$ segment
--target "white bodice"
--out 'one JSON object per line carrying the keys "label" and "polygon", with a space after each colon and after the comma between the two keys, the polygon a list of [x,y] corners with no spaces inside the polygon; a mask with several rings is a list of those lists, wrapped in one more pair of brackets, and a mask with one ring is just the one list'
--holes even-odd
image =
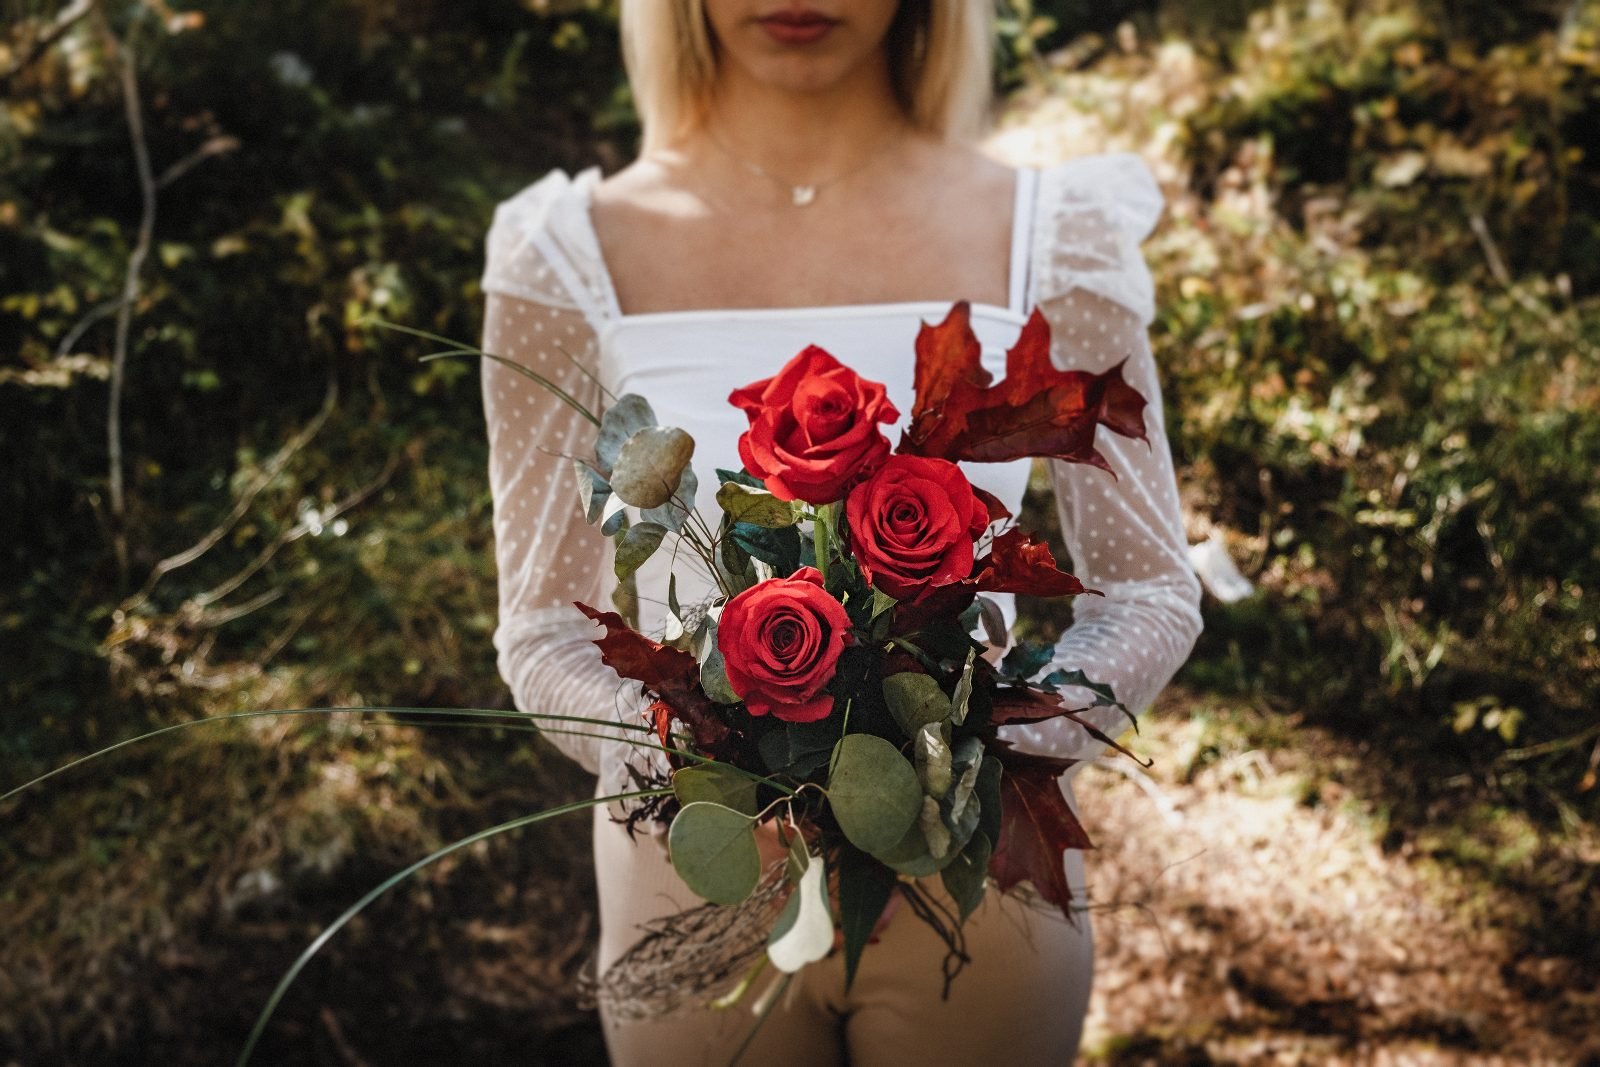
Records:
{"label": "white bodice", "polygon": [[[1019,172],[1013,221],[1010,307],[974,305],[973,321],[986,365],[999,379],[1026,312],[1037,305],[1051,326],[1056,364],[1098,372],[1126,359],[1125,376],[1147,399],[1149,446],[1102,433],[1096,443],[1117,474],[1051,460],[1047,465],[1075,574],[1106,596],[1078,598],[1074,623],[1057,645],[1055,662],[1111,684],[1130,709],[1146,706],[1185,658],[1199,630],[1198,585],[1190,571],[1147,327],[1154,317],[1153,283],[1138,246],[1161,214],[1162,196],[1143,160],[1121,153],[1086,157],[1038,172]],[[613,393],[636,392],[648,399],[662,424],[679,426],[696,438],[697,506],[715,520],[716,467],[738,468],[736,445],[747,419],[726,401],[732,390],[770,375],[808,344],[817,344],[866,377],[884,382],[905,423],[909,416],[916,330],[948,313],[948,302],[625,314],[619,306],[588,211],[597,171],[570,178],[558,170],[499,206],[487,241],[485,350],[530,367],[596,408],[603,402],[597,380]],[[638,722],[638,694],[600,664],[591,628],[570,605],[575,599],[606,608],[614,585],[607,540],[582,520],[569,457],[591,449],[594,428],[526,378],[495,362],[484,362],[483,377],[500,592],[499,665],[521,709]],[[680,600],[690,602],[692,561],[668,543],[638,575],[642,629],[660,629],[668,570],[677,572]],[[1099,749],[1078,726],[1060,721],[1015,729],[1020,747],[1087,759]],[[552,740],[608,783],[619,784],[625,750],[596,736],[551,734]],[[968,477],[1016,510],[1029,480],[1029,463],[967,465]],[[1093,721],[1113,736],[1127,725],[1120,712],[1098,708]]]}

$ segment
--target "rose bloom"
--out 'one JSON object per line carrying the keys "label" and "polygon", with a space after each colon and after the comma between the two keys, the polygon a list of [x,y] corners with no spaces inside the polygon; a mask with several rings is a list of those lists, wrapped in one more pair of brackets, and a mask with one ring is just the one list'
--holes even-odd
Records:
{"label": "rose bloom", "polygon": [[943,459],[894,455],[870,478],[851,490],[846,503],[852,549],[863,572],[874,587],[902,602],[972,576],[975,544],[990,523],[989,512],[957,465]]}
{"label": "rose bloom", "polygon": [[799,499],[816,506],[840,500],[851,482],[879,467],[889,454],[889,443],[877,424],[893,422],[899,415],[882,384],[863,379],[820,347],[809,346],[786,364],[778,374],[735,391],[728,400],[747,414],[751,426],[739,439],[739,453],[746,470],[763,481],[770,492],[784,500]]}
{"label": "rose bloom", "polygon": [[816,568],[806,566],[787,579],[768,579],[732,597],[722,613],[717,633],[718,647],[724,658],[728,681],[753,715],[773,715],[788,722],[812,722],[828,717],[834,697],[822,691],[834,676],[840,654],[850,639],[850,621],[842,605],[823,588],[822,576]]}

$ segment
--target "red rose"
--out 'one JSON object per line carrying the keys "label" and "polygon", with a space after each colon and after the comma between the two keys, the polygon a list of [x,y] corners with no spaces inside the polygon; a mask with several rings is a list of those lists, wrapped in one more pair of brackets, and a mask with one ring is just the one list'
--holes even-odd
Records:
{"label": "red rose", "polygon": [[834,699],[822,690],[834,677],[837,661],[849,638],[850,621],[841,604],[824,590],[820,571],[806,566],[787,579],[767,579],[731,598],[722,613],[717,633],[718,648],[723,655],[728,681],[753,715],[771,714],[788,722],[812,722],[828,717]]}
{"label": "red rose", "polygon": [[800,499],[817,506],[840,500],[850,482],[879,467],[889,454],[889,443],[877,424],[892,422],[900,416],[881,384],[863,379],[818,346],[809,346],[786,364],[778,374],[735,391],[728,400],[748,415],[751,427],[739,439],[739,453],[746,470],[764,481],[769,491],[783,500]]}
{"label": "red rose", "polygon": [[974,564],[974,546],[990,522],[989,511],[956,464],[940,459],[895,454],[869,479],[851,490],[845,506],[856,561],[873,586],[899,600],[913,600],[935,588],[970,578]]}

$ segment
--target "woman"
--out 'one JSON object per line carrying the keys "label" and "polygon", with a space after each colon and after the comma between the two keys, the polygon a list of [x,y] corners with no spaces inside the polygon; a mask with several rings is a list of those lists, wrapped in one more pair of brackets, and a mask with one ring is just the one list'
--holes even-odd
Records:
{"label": "woman", "polygon": [[[987,366],[1003,375],[1003,354],[1034,304],[1050,319],[1057,363],[1098,371],[1126,358],[1128,380],[1148,398],[1150,448],[1113,437],[1099,441],[1116,474],[1060,463],[1050,469],[1075,572],[1106,596],[1084,599],[1055,659],[1110,684],[1131,708],[1146,706],[1185,658],[1199,630],[1198,587],[1189,570],[1146,327],[1153,317],[1151,281],[1138,247],[1161,211],[1160,191],[1134,155],[1084,157],[1042,172],[1006,170],[968,147],[988,108],[992,18],[983,0],[623,0],[622,23],[628,70],[645,128],[641,158],[614,176],[552,174],[499,207],[488,241],[486,349],[534,368],[598,408],[599,386],[646,395],[663,424],[682,426],[697,439],[697,468],[734,467],[743,416],[724,401],[732,389],[772,373],[805,344],[816,343],[888,388],[899,409],[909,412],[913,341],[920,321],[941,319],[954,299],[970,299]],[[971,1064],[1001,1053],[1017,1064],[1069,1064],[1076,1053],[1093,968],[1087,915],[1074,926],[992,892],[966,929],[972,962],[941,1000],[943,943],[905,912],[887,921],[848,994],[837,955],[805,969],[758,1034],[745,1062],[781,1065]],[[521,709],[637,722],[638,704],[601,662],[571,601],[605,605],[614,587],[604,539],[581,523],[566,455],[581,453],[592,429],[521,375],[484,363],[501,600],[499,665]],[[633,837],[599,810],[594,827],[601,923],[599,965],[603,970],[635,941],[641,923],[697,904],[653,840]],[[692,1008],[640,1022],[606,1011],[606,1041],[618,1067],[726,1063],[750,1029],[750,1013]],[[599,778],[602,793],[626,788],[628,750],[588,735],[552,739]],[[1014,730],[1020,748],[1087,759],[1097,748],[1078,726],[1060,721]],[[969,477],[1016,508],[1027,482],[1027,463],[969,467]],[[641,629],[660,628],[669,552],[638,573]],[[714,486],[701,485],[699,506],[715,517]],[[1081,856],[1069,853],[1069,879],[1082,888]],[[1126,725],[1114,711],[1099,721],[1112,734]]]}

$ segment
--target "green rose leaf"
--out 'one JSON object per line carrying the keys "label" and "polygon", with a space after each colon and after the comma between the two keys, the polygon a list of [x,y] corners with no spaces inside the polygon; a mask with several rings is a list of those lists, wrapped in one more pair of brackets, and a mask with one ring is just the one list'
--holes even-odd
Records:
{"label": "green rose leaf", "polygon": [[793,502],[781,500],[769,492],[753,489],[739,483],[730,481],[723,484],[717,492],[716,499],[721,508],[735,521],[770,529],[785,528],[793,525],[799,520],[799,510]]}
{"label": "green rose leaf", "polygon": [[693,454],[695,445],[693,437],[677,427],[648,427],[638,431],[624,443],[612,468],[611,485],[614,493],[626,504],[645,509],[659,507],[671,499],[678,488],[681,477]]}
{"label": "green rose leaf", "polygon": [[712,802],[753,817],[757,809],[757,797],[755,781],[717,763],[705,763],[677,769],[672,776],[672,787],[677,798],[684,807],[699,802]]}
{"label": "green rose leaf", "polygon": [[684,806],[672,821],[668,836],[669,856],[675,870],[692,891],[709,902],[726,905],[741,903],[754,889],[760,877],[760,857],[753,831],[754,819],[717,802],[697,801]]}
{"label": "green rose leaf", "polygon": [[886,677],[883,682],[883,695],[893,717],[908,738],[915,738],[924,725],[943,722],[949,718],[952,710],[950,698],[943,693],[935,679],[928,675],[917,672],[903,672]]}
{"label": "green rose leaf", "polygon": [[914,825],[920,814],[923,791],[913,767],[891,742],[870,734],[848,734],[839,741],[834,751],[832,772],[827,787],[831,807],[848,841],[865,851],[874,852],[894,847]]}
{"label": "green rose leaf", "polygon": [[626,578],[638,570],[659,547],[667,532],[666,528],[656,523],[641,522],[628,528],[617,545],[614,558],[615,575],[620,579]]}

